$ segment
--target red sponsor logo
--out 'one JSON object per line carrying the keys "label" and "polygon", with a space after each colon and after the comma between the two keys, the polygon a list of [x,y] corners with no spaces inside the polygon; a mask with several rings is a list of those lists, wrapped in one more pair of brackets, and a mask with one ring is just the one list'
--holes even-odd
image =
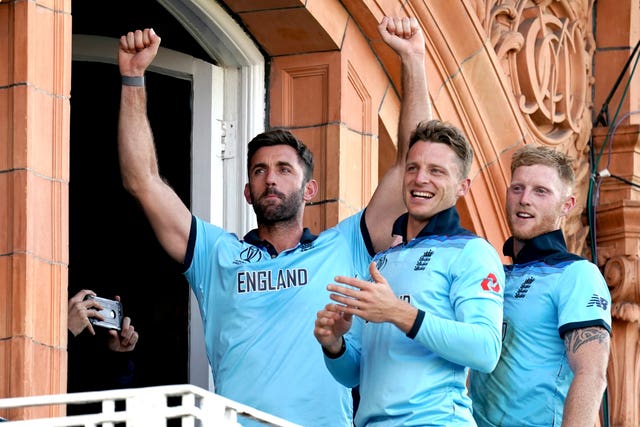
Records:
{"label": "red sponsor logo", "polygon": [[488,291],[490,290],[495,292],[499,292],[500,290],[500,286],[495,275],[491,273],[481,282],[481,286],[483,290]]}

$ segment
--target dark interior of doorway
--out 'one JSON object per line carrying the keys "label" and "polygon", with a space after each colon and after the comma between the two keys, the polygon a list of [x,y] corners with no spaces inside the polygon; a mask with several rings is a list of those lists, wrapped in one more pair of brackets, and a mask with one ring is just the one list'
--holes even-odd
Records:
{"label": "dark interior of doorway", "polygon": [[[141,338],[133,353],[135,366],[133,387],[188,383],[188,286],[176,263],[169,258],[159,245],[140,207],[122,186],[117,155],[117,125],[120,91],[120,80],[116,65],[73,61],[72,73],[69,204],[69,296],[83,289],[91,289],[101,296],[109,298],[119,295],[123,301],[124,314],[130,317]],[[156,142],[160,171],[186,204],[190,206],[191,98],[191,82],[153,73],[147,73],[149,115]],[[90,381],[110,361],[108,349],[69,347],[83,357],[70,357],[74,362],[68,366],[69,378],[80,378],[82,382]]]}
{"label": "dark interior of doorway", "polygon": [[204,50],[175,18],[156,0],[111,0],[107,2],[99,2],[83,0],[72,0],[72,28],[74,34],[95,35],[113,38],[117,40],[120,36],[136,29],[153,28],[162,40],[161,47],[178,51],[214,64],[215,60]]}

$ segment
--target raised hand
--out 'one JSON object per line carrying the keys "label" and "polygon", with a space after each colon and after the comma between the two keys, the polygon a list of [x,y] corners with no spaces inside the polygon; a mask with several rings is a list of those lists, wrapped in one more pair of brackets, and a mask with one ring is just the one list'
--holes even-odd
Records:
{"label": "raised hand", "polygon": [[416,18],[412,17],[390,17],[384,16],[378,27],[378,31],[384,42],[388,45],[401,56],[408,55],[418,55],[423,56],[425,52],[425,43],[423,34]]}
{"label": "raised hand", "polygon": [[152,29],[147,28],[143,30],[136,30],[125,35],[121,36],[118,51],[118,62],[121,75],[134,77],[143,76],[146,70],[156,56],[158,49],[160,45],[161,39]]}

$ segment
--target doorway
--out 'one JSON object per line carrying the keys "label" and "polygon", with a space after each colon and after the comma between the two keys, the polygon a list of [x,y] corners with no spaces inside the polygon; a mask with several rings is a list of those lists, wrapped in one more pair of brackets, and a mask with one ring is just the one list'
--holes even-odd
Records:
{"label": "doorway", "polygon": [[194,214],[241,236],[255,226],[255,217],[241,194],[246,178],[246,142],[265,128],[265,74],[264,57],[243,28],[218,3],[207,0],[138,0],[134,2],[123,0],[96,4],[72,0],[74,38],[71,101],[70,242],[69,294],[87,287],[106,297],[121,296],[125,312],[140,332],[140,340],[135,352],[141,361],[136,366],[137,386],[188,383],[214,390],[204,350],[202,325],[193,294],[174,263],[159,246],[139,207],[122,187],[117,160],[117,119],[120,91],[120,79],[116,64],[117,40],[122,34],[137,28],[153,27],[162,38],[160,50],[147,75],[148,111],[158,153],[160,172]]}
{"label": "doorway", "polygon": [[[69,211],[69,297],[82,289],[91,289],[100,296],[112,299],[118,294],[121,298],[125,315],[130,317],[140,337],[134,353],[134,386],[145,386],[188,383],[188,314],[189,288],[176,263],[168,257],[157,241],[142,211],[133,198],[124,190],[120,177],[117,153],[117,128],[120,88],[119,74],[116,65],[102,63],[73,61],[71,104]],[[149,72],[146,78],[148,92],[148,112],[155,138],[160,171],[185,203],[190,207],[191,99],[191,85],[189,81]],[[108,349],[92,353],[90,367],[81,359],[68,367],[70,380],[77,376],[85,377],[92,367],[96,369],[108,362]]]}

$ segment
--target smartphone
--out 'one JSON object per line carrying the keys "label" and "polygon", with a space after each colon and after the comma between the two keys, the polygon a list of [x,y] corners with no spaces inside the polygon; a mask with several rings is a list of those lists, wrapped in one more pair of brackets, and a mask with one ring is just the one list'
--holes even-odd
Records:
{"label": "smartphone", "polygon": [[90,295],[86,295],[85,299],[93,299],[99,303],[103,308],[99,313],[104,317],[104,320],[100,320],[96,318],[89,318],[92,325],[110,329],[114,329],[120,331],[122,328],[123,311],[121,302],[117,301]]}

